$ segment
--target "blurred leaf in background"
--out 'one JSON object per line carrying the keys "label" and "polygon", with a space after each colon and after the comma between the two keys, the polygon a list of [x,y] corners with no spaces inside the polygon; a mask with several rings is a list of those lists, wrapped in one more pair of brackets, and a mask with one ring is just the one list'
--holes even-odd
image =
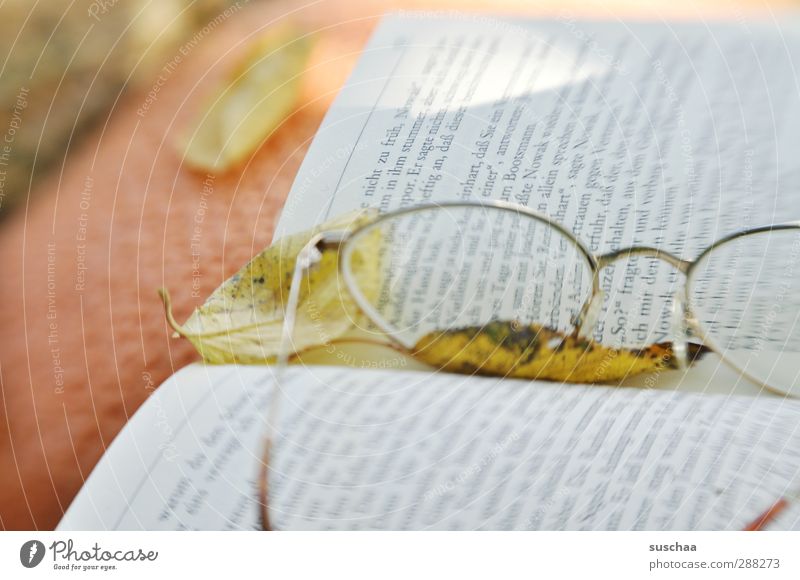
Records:
{"label": "blurred leaf in background", "polygon": [[152,74],[195,31],[206,26],[232,5],[242,4],[231,0],[91,0],[32,2],[28,0],[6,0],[0,8],[0,159],[0,217],[7,214],[10,208],[23,202],[33,181],[53,166],[60,166],[69,149],[75,146],[88,126],[111,109],[121,90]]}
{"label": "blurred leaf in background", "polygon": [[249,49],[226,78],[222,80],[214,93],[208,97],[206,105],[198,114],[187,135],[183,136],[179,144],[189,165],[208,172],[221,173],[244,160],[282,123],[295,106],[300,83],[310,52],[310,41],[291,26],[283,25],[268,30],[250,44]]}

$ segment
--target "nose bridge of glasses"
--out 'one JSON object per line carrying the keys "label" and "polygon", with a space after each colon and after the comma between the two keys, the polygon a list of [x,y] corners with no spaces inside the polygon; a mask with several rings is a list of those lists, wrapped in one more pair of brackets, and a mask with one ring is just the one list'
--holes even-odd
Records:
{"label": "nose bridge of glasses", "polygon": [[[677,291],[672,298],[670,328],[674,360],[678,368],[685,368],[688,364],[688,341],[689,336],[700,337],[699,326],[690,309],[685,292]],[[682,259],[669,252],[657,248],[646,246],[632,246],[607,253],[597,257],[598,272],[604,268],[623,258],[638,257],[650,257],[667,263],[686,276],[690,272],[693,262]]]}
{"label": "nose bridge of glasses", "polygon": [[651,257],[666,262],[685,275],[687,274],[692,264],[690,261],[684,260],[672,254],[661,249],[647,246],[632,246],[624,248],[601,255],[597,257],[598,269],[602,269],[620,259],[637,256]]}

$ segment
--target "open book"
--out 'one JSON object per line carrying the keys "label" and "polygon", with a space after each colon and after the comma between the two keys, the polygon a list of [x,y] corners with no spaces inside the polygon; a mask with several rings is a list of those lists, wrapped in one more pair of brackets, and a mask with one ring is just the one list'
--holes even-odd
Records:
{"label": "open book", "polygon": [[[430,201],[500,199],[532,207],[568,226],[595,252],[648,243],[690,258],[715,239],[742,228],[800,218],[792,196],[800,186],[800,166],[792,143],[800,129],[800,109],[794,79],[784,74],[800,44],[799,27],[780,31],[772,24],[586,23],[567,18],[548,22],[505,21],[476,15],[425,15],[408,12],[383,20],[318,132],[284,208],[276,236],[303,230],[336,214],[371,205],[384,211]],[[710,356],[687,373],[665,372],[636,388],[588,387],[460,376],[426,370],[371,370],[321,365],[293,367],[280,381],[284,404],[272,419],[285,438],[270,464],[270,504],[274,527],[281,529],[740,529],[800,483],[800,403],[767,395]],[[60,524],[60,529],[248,529],[258,526],[258,478],[275,375],[273,368],[193,365],[176,373],[146,402],[110,447]],[[633,344],[668,337],[669,321],[664,304],[676,287],[676,272],[659,266],[643,273],[636,264],[611,270],[604,281],[613,296],[597,338]],[[793,507],[783,512],[774,527],[800,527],[800,510]]]}

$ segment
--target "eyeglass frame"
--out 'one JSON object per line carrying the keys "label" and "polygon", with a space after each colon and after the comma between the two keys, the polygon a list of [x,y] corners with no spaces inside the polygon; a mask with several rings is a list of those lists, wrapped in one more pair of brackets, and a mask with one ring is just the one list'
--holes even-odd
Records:
{"label": "eyeglass frame", "polygon": [[[554,229],[571,243],[585,260],[591,273],[591,291],[573,322],[574,331],[584,335],[596,325],[599,306],[598,301],[604,295],[599,281],[602,270],[622,258],[637,257],[649,257],[666,262],[685,276],[682,295],[677,305],[684,338],[694,337],[705,347],[718,354],[725,364],[760,387],[782,396],[794,397],[740,369],[725,357],[720,347],[710,338],[693,312],[690,297],[692,271],[705,257],[719,247],[738,238],[761,233],[796,229],[800,233],[800,220],[744,229],[722,237],[708,246],[693,260],[686,260],[659,248],[645,245],[634,245],[601,254],[593,253],[574,232],[546,215],[522,205],[500,200],[483,201],[449,201],[419,204],[386,212],[352,230],[335,230],[318,232],[302,248],[296,259],[287,300],[281,339],[276,362],[276,387],[273,395],[280,390],[278,379],[288,365],[290,348],[299,302],[300,283],[310,268],[321,260],[323,250],[336,249],[339,253],[338,272],[359,309],[393,341],[399,342],[391,328],[363,294],[350,267],[350,255],[356,246],[355,242],[360,236],[384,222],[405,215],[438,209],[459,208],[471,208],[498,209],[531,218]],[[276,397],[274,396],[269,411],[270,432],[267,437],[259,484],[262,527],[266,530],[271,529],[269,516],[267,474],[273,438],[272,433],[277,415]],[[686,341],[673,342],[673,355],[677,357],[678,367],[683,368],[688,365]]]}

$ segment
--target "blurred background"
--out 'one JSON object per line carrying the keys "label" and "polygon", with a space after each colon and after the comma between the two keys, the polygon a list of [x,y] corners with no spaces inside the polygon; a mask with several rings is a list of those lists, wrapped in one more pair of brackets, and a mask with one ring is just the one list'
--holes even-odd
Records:
{"label": "blurred background", "polygon": [[0,56],[3,60],[0,70],[0,127],[13,131],[13,163],[6,159],[0,197],[0,217],[24,199],[33,181],[51,166],[64,158],[70,147],[76,147],[91,125],[108,112],[123,90],[136,90],[142,80],[152,76],[181,44],[231,6],[236,0],[49,0],[45,2],[26,0],[6,0],[0,4]]}
{"label": "blurred background", "polygon": [[[3,60],[0,69],[0,125],[13,134],[13,164],[9,155],[0,158],[0,219],[25,199],[36,179],[64,159],[69,149],[77,146],[90,127],[110,111],[123,93],[137,90],[145,80],[151,79],[178,48],[200,31],[222,24],[226,10],[237,12],[246,5],[271,2],[264,0],[53,0],[42,2],[26,0],[5,0],[0,5],[0,56]],[[661,1],[560,3],[549,0],[531,0],[527,2],[387,2],[376,0],[351,0],[356,12],[407,7],[478,8],[507,12],[515,4],[527,12],[539,10],[547,15],[560,7],[569,8],[575,13],[602,14],[613,17],[628,13],[633,15],[714,14],[724,17],[741,18],[745,13],[770,11],[794,3],[778,0],[767,2],[757,0],[732,2],[718,0],[665,2]],[[325,11],[324,2],[294,2],[295,6],[314,6]]]}

